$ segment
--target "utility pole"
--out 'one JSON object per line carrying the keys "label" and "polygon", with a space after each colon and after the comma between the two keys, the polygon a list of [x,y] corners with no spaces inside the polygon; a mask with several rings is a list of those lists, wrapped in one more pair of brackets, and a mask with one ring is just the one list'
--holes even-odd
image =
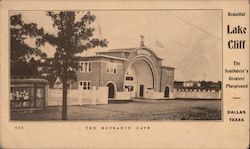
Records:
{"label": "utility pole", "polygon": [[[100,24],[98,23],[100,22],[97,23],[99,31],[99,35],[100,37],[98,38],[103,39],[101,28]],[[96,55],[98,55],[100,50],[98,46],[97,49]]]}
{"label": "utility pole", "polygon": [[204,73],[203,76],[205,78],[203,78],[205,82],[206,78],[206,73]]}

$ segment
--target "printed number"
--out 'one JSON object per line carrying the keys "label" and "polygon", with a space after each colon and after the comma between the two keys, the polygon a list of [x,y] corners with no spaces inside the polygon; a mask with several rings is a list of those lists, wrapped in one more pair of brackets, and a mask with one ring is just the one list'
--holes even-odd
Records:
{"label": "printed number", "polygon": [[15,128],[14,126],[15,130],[23,130],[25,128],[22,126],[15,126]]}

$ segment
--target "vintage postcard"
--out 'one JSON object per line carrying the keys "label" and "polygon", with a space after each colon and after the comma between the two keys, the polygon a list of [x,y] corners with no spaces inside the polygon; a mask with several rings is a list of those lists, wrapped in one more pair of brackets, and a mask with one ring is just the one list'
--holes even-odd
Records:
{"label": "vintage postcard", "polygon": [[249,147],[249,1],[245,0],[206,0],[150,1],[146,0],[136,1],[65,1],[61,0],[55,1],[2,0],[0,4],[1,11],[0,70],[1,80],[0,91],[1,99],[0,148],[219,148],[240,148],[245,149]]}

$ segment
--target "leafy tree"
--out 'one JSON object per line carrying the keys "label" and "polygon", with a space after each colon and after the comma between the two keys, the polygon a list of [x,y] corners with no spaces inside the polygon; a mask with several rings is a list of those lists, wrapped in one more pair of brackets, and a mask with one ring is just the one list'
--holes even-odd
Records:
{"label": "leafy tree", "polygon": [[[38,42],[38,45],[47,42],[56,48],[56,51],[53,58],[47,60],[47,65],[49,66],[47,69],[49,74],[53,76],[58,76],[62,82],[63,86],[63,96],[62,115],[62,119],[65,120],[67,119],[67,85],[68,81],[75,80],[76,76],[75,71],[81,66],[79,66],[77,54],[89,49],[99,46],[103,47],[107,46],[107,40],[105,39],[101,40],[93,37],[93,32],[94,34],[95,28],[91,24],[94,22],[96,17],[89,12],[77,11],[78,12],[72,11],[50,11],[46,14],[53,20],[53,27],[59,31],[55,34],[47,33],[44,34],[44,38]],[[77,19],[79,15],[81,18]]]}
{"label": "leafy tree", "polygon": [[[40,42],[43,38],[43,30],[42,28],[38,28],[37,24],[33,23],[28,24],[23,22],[21,14],[16,14],[18,15],[12,15],[10,18],[10,28],[11,44],[10,49],[11,47],[11,76],[33,76],[40,76],[39,68],[46,59],[47,58],[46,54],[39,49],[37,48],[40,46]],[[25,39],[35,38],[36,42],[36,47],[32,47],[25,43]]]}

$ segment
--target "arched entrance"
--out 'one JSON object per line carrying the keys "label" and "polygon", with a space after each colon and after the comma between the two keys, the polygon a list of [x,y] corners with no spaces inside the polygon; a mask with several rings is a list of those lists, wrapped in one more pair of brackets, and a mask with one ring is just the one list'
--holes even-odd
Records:
{"label": "arched entrance", "polygon": [[113,83],[109,83],[107,84],[108,90],[108,98],[115,98],[115,87]]}
{"label": "arched entrance", "polygon": [[164,97],[169,97],[169,94],[170,90],[169,86],[166,86],[165,88]]}
{"label": "arched entrance", "polygon": [[126,70],[124,81],[124,90],[131,92],[130,97],[134,97],[147,98],[147,95],[157,90],[157,85],[158,87],[157,80],[157,72],[155,67],[153,63],[150,58],[144,55],[140,55],[131,60],[131,61],[128,65],[127,69]]}

